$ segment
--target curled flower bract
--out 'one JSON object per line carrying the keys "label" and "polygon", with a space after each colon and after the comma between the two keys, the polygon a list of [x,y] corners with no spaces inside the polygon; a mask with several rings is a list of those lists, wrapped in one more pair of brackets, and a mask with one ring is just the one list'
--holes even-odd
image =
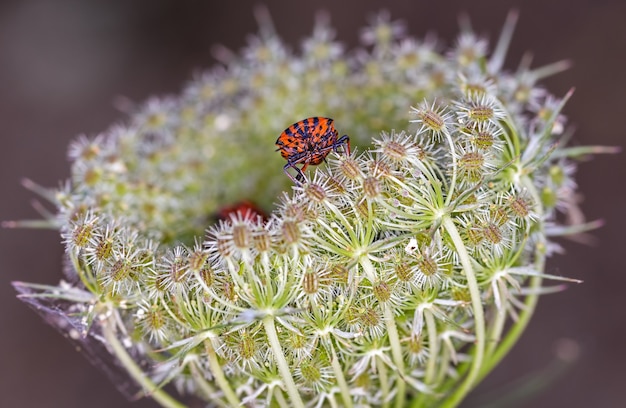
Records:
{"label": "curled flower bract", "polygon": [[[22,296],[34,303],[41,292],[70,303],[82,336],[100,338],[143,390],[164,406],[181,406],[161,386],[172,382],[180,392],[223,406],[330,406],[406,406],[455,406],[501,360],[521,332],[510,328],[531,314],[544,279],[568,280],[544,274],[544,261],[551,242],[545,226],[557,224],[557,214],[574,210],[574,164],[557,146],[565,120],[561,109],[570,94],[559,100],[536,86],[533,71],[523,68],[512,74],[501,67],[515,18],[510,17],[495,54],[490,54],[485,40],[465,31],[452,49],[440,52],[432,38],[423,41],[407,36],[404,26],[383,13],[362,31],[363,46],[348,53],[337,41],[327,19],[320,19],[299,52],[289,49],[266,20],[260,32],[239,55],[193,79],[177,97],[150,99],[135,111],[125,125],[118,125],[91,140],[81,136],[68,148],[73,171],[67,188],[58,192],[56,224],[60,227],[70,265],[65,282],[57,288],[21,285]],[[312,115],[332,118],[356,150],[330,152],[319,166],[307,169],[296,187],[283,172],[284,160],[275,150],[274,140],[289,124]]]}

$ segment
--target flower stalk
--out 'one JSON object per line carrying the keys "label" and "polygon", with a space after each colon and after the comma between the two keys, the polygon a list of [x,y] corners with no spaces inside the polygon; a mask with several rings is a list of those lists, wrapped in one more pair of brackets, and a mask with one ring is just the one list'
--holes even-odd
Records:
{"label": "flower stalk", "polygon": [[283,382],[290,399],[291,405],[298,408],[304,408],[304,404],[300,396],[299,392],[293,379],[291,370],[285,358],[279,338],[278,338],[274,322],[274,317],[269,314],[263,320],[263,324],[275,360],[282,377]]}
{"label": "flower stalk", "polygon": [[481,295],[473,268],[471,259],[453,221],[450,217],[445,216],[442,221],[442,225],[451,238],[461,262],[466,279],[471,298],[471,302],[474,319],[476,341],[472,351],[472,360],[470,368],[464,380],[460,386],[442,406],[445,407],[455,407],[466,396],[475,384],[483,363],[486,339],[484,313]]}
{"label": "flower stalk", "polygon": [[129,355],[115,333],[115,322],[112,317],[101,323],[102,332],[108,344],[112,349],[114,354],[120,362],[126,369],[130,375],[142,388],[145,394],[149,396],[165,408],[184,408],[185,405],[176,400],[148,378],[142,370]]}

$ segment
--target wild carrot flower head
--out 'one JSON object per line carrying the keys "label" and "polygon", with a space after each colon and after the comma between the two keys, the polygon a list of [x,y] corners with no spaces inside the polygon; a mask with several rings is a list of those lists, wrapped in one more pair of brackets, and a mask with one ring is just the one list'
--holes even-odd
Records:
{"label": "wild carrot flower head", "polygon": [[[485,40],[466,30],[447,52],[431,37],[421,41],[407,35],[404,25],[382,12],[361,33],[364,46],[349,52],[338,42],[327,18],[320,18],[299,51],[292,50],[279,38],[267,16],[242,52],[192,80],[178,97],[149,99],[125,123],[91,139],[81,136],[68,148],[73,171],[67,188],[56,193],[58,215],[53,221],[60,228],[70,265],[66,284],[51,288],[18,284],[26,300],[42,306],[35,294],[42,292],[64,302],[67,318],[81,328],[82,335],[103,340],[144,390],[165,406],[178,406],[160,387],[172,381],[182,393],[228,406],[255,405],[338,406],[405,404],[410,398],[425,407],[439,402],[454,406],[495,365],[513,341],[497,343],[499,339],[520,334],[509,330],[507,321],[532,312],[532,299],[543,292],[542,285],[543,269],[549,231],[565,233],[570,230],[554,228],[557,214],[576,211],[574,169],[568,150],[556,146],[566,121],[561,109],[570,95],[556,99],[535,83],[546,71],[523,69],[513,74],[501,67],[515,19],[512,14],[492,54]],[[348,134],[354,150],[333,152],[295,187],[283,173],[284,162],[272,143],[288,124],[312,115],[333,118],[341,134]],[[233,204],[250,200],[263,210]],[[138,366],[151,368],[137,377]]]}

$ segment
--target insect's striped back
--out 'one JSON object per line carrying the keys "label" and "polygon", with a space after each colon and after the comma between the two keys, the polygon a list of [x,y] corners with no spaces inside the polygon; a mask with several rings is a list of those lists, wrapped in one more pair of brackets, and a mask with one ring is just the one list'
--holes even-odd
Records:
{"label": "insect's striped back", "polygon": [[[288,161],[283,170],[293,181],[297,183],[305,178],[303,171],[310,165],[317,165],[324,161],[328,154],[340,146],[344,146],[346,154],[350,155],[350,148],[349,139],[347,134],[338,139],[338,133],[334,126],[333,119],[324,117],[311,117],[302,120],[291,125],[281,133],[276,141],[277,151],[280,151],[281,156]],[[288,172],[289,167],[295,169],[298,174],[296,179]],[[302,168],[295,167],[302,164]]]}
{"label": "insect's striped back", "polygon": [[[283,131],[276,141],[277,145],[282,157],[288,160],[296,160],[309,154],[313,160],[319,163],[323,158],[317,160],[321,151],[326,151],[337,141],[337,132],[334,127],[333,123],[333,119],[322,117],[309,117],[293,124]],[[312,162],[311,164],[317,164]]]}

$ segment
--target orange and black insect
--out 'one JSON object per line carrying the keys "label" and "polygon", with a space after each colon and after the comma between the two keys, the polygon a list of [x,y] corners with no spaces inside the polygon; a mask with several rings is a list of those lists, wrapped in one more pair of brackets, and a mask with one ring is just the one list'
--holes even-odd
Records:
{"label": "orange and black insect", "polygon": [[[287,159],[287,164],[283,167],[284,172],[289,176],[294,183],[298,184],[305,179],[304,172],[309,165],[317,165],[321,163],[332,150],[336,151],[340,146],[344,148],[346,153],[350,155],[350,147],[349,138],[346,134],[338,138],[338,133],[333,124],[334,120],[329,118],[319,117],[309,117],[293,124],[283,131],[277,139],[276,144],[283,158]],[[287,171],[292,167],[297,173],[295,178]],[[296,167],[299,164],[303,164],[301,168]]]}

